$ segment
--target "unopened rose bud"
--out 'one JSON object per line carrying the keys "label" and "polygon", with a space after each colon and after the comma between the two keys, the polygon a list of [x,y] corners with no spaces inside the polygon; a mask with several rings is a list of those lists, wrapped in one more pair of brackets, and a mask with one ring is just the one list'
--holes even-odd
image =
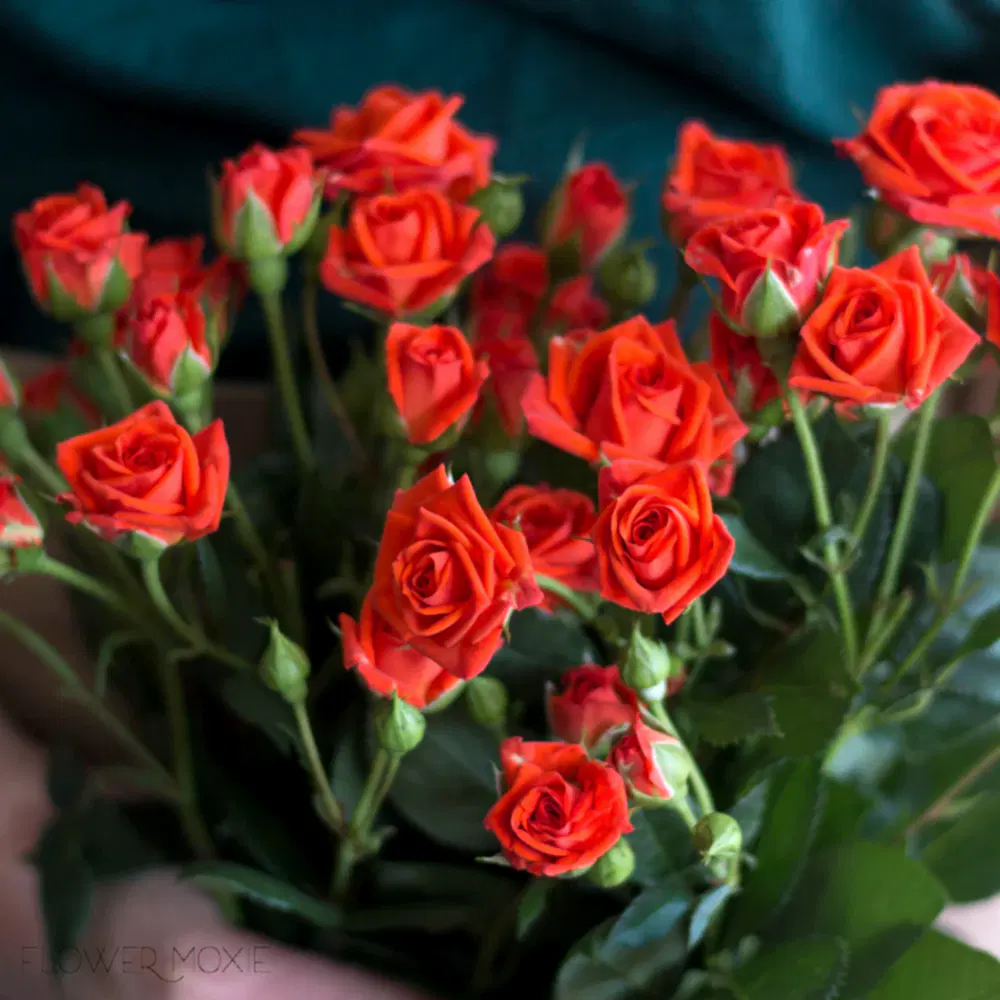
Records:
{"label": "unopened rose bud", "polygon": [[305,700],[307,693],[307,684],[311,668],[307,654],[301,647],[283,635],[276,621],[271,620],[267,623],[270,628],[270,637],[268,645],[260,661],[260,674],[266,684],[281,695],[290,704],[300,703]]}
{"label": "unopened rose bud", "polygon": [[588,870],[587,875],[590,880],[602,888],[613,888],[623,884],[632,876],[635,868],[635,856],[633,850],[626,839],[622,837]]}
{"label": "unopened rose bud", "polygon": [[395,754],[404,754],[416,748],[423,738],[426,726],[426,722],[421,712],[400,698],[394,693],[391,698],[379,703],[375,710],[374,721],[375,729],[379,742],[383,749]]}
{"label": "unopened rose bud", "polygon": [[492,231],[497,238],[507,237],[517,229],[523,219],[524,205],[520,178],[509,178],[496,175],[488,185],[473,194],[466,202],[471,206],[479,209],[483,221]]}
{"label": "unopened rose bud", "polygon": [[44,535],[44,530],[39,520],[22,495],[13,476],[0,477],[0,576],[8,572],[29,570],[45,556],[41,547]]}
{"label": "unopened rose bud", "polygon": [[481,675],[470,680],[466,686],[466,695],[469,712],[474,721],[483,726],[491,729],[502,730],[505,725],[509,699],[506,688],[503,683],[495,678]]}
{"label": "unopened rose bud", "polygon": [[668,649],[665,645],[643,635],[639,625],[635,625],[629,642],[624,661],[622,675],[625,683],[647,701],[661,701],[666,691],[666,682],[671,672],[671,661]]}
{"label": "unopened rose bud", "polygon": [[643,246],[638,245],[617,250],[609,254],[601,264],[600,273],[601,285],[609,299],[619,306],[626,309],[638,309],[647,304],[656,294],[657,286],[657,271],[655,266],[647,257]]}
{"label": "unopened rose bud", "polygon": [[715,812],[708,814],[701,818],[692,830],[693,843],[705,863],[714,871],[723,872],[729,869],[733,861],[739,857],[742,849],[742,833],[739,823],[732,817],[725,813]]}

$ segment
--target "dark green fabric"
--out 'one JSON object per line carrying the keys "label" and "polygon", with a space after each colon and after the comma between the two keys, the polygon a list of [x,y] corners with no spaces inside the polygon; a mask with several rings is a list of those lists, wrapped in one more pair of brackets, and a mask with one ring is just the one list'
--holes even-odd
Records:
{"label": "dark green fabric", "polygon": [[[462,120],[499,138],[498,170],[532,174],[535,200],[557,178],[567,147],[586,129],[588,157],[607,159],[623,178],[637,182],[635,235],[656,235],[659,187],[680,120],[697,115],[723,133],[779,139],[790,149],[802,189],[832,210],[844,210],[861,187],[855,170],[832,154],[828,138],[852,133],[880,85],[934,76],[1000,87],[996,50],[1000,27],[1000,0],[412,0],[371,0],[346,4],[327,0],[7,0],[0,7],[0,103],[5,151],[0,179],[0,209],[8,216],[38,196],[89,179],[135,204],[134,225],[159,236],[206,229],[205,169],[257,139],[281,144],[294,126],[323,124],[333,103],[354,103],[368,86],[385,81],[466,94]],[[8,341],[40,345],[53,333],[34,318],[11,251],[6,251],[0,272]],[[259,344],[252,330],[230,351],[229,370],[246,370],[259,362]]]}

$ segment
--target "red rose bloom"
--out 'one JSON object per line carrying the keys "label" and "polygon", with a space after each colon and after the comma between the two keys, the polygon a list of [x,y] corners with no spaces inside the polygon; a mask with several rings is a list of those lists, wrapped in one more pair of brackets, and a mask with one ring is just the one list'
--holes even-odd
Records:
{"label": "red rose bloom", "polygon": [[685,246],[685,262],[697,273],[720,280],[722,305],[726,313],[747,330],[773,336],[775,331],[760,329],[760,300],[766,276],[770,275],[770,294],[782,291],[790,314],[797,314],[800,322],[812,308],[820,289],[837,260],[838,242],[850,225],[846,219],[824,224],[822,207],[809,202],[780,198],[770,208],[753,210],[712,223],[695,232]]}
{"label": "red rose bloom", "polygon": [[477,274],[472,283],[470,299],[470,327],[474,339],[502,337],[526,336],[530,334],[532,322],[549,285],[548,261],[543,251],[527,244],[509,243],[499,248],[491,261]]}
{"label": "red rose bloom", "polygon": [[774,374],[761,357],[756,340],[752,337],[741,335],[732,330],[722,318],[713,313],[709,321],[710,347],[710,363],[719,376],[728,394],[734,400],[738,413],[747,415],[759,410],[781,394],[781,386]]}
{"label": "red rose bloom", "polygon": [[461,96],[445,97],[435,91],[414,94],[397,86],[382,86],[367,92],[359,108],[341,107],[333,109],[328,130],[303,129],[296,132],[293,139],[309,148],[318,167],[326,169],[326,195],[334,199],[342,190],[370,196],[387,190],[403,192],[415,187],[432,188],[461,201],[489,183],[495,140],[470,133],[453,120],[464,100]]}
{"label": "red rose bloom", "polygon": [[217,420],[192,437],[176,420],[167,405],[158,401],[146,405],[118,423],[64,441],[57,446],[56,463],[69,483],[69,492],[60,497],[73,508],[66,518],[75,523],[83,522],[113,541],[127,532],[142,535],[162,545],[195,540],[217,530],[229,481],[230,456],[221,420]]}
{"label": "red rose bloom", "polygon": [[988,89],[928,81],[916,84],[896,84],[879,91],[871,117],[859,137],[836,141],[837,148],[857,163],[866,184],[875,188],[883,201],[915,222],[1000,238],[1000,99]]}
{"label": "red rose bloom", "polygon": [[491,258],[496,241],[487,226],[481,224],[479,211],[451,201],[434,191],[417,189],[404,194],[361,198],[352,204],[346,228],[332,227],[326,254],[320,266],[320,277],[328,290],[391,317],[410,316],[438,306],[454,296],[461,282]]}
{"label": "red rose bloom", "polygon": [[17,487],[17,481],[12,475],[2,475],[0,479],[0,549],[37,547],[42,544],[44,531],[35,514],[23,499]]}
{"label": "red rose bloom", "polygon": [[802,328],[790,375],[790,384],[809,393],[820,393],[848,404],[894,405],[902,402],[913,409],[954,373],[979,342],[979,337],[935,294],[917,248],[912,246],[869,270],[835,268],[820,303]]}
{"label": "red rose bloom", "polygon": [[625,734],[617,741],[608,758],[608,764],[620,773],[629,787],[644,796],[666,800],[673,798],[678,790],[672,786],[658,758],[658,747],[681,747],[680,741],[668,734],[655,729],[636,719]]}
{"label": "red rose bloom", "polygon": [[139,273],[146,236],[126,231],[126,221],[131,212],[131,204],[122,201],[109,208],[103,192],[93,185],[81,184],[75,193],[53,195],[36,201],[29,210],[18,213],[14,220],[14,236],[24,271],[34,297],[40,308],[62,320],[73,320],[88,315],[112,311],[127,300],[134,277]]}
{"label": "red rose bloom", "polygon": [[794,196],[791,172],[783,150],[778,146],[718,138],[700,122],[688,121],[680,128],[674,165],[666,180],[662,198],[662,204],[671,240],[681,247],[696,230],[706,224],[747,210],[771,207],[779,196]]}
{"label": "red rose bloom", "polygon": [[600,458],[643,457],[666,463],[696,461],[706,469],[730,453],[734,444],[747,433],[710,364],[689,363],[671,321],[654,327],[640,315],[600,333],[589,331],[578,336],[553,338],[550,343],[548,376],[534,375],[521,401],[531,434],[593,463]]}
{"label": "red rose bloom", "polygon": [[482,510],[467,475],[454,484],[441,465],[408,490],[398,490],[387,518],[374,568],[373,607],[412,648],[430,658],[456,676],[466,680],[482,672],[503,641],[503,629],[512,611],[540,603],[542,596],[534,580],[527,544],[521,533],[503,525],[494,525]]}
{"label": "red rose bloom", "polygon": [[479,396],[479,391],[489,374],[489,367],[485,361],[477,361],[460,330],[447,326],[419,327],[404,323],[395,323],[390,326],[385,346],[388,387],[410,443],[425,444],[435,440],[452,427],[467,417]]}
{"label": "red rose bloom", "polygon": [[985,268],[974,264],[968,255],[963,253],[954,253],[946,261],[932,264],[929,270],[929,276],[936,294],[964,320],[981,334],[988,323],[991,288],[997,284],[999,278]]}
{"label": "red rose bloom", "polygon": [[563,282],[556,287],[549,302],[544,324],[546,330],[555,330],[563,333],[578,329],[594,330],[602,328],[607,323],[610,316],[610,309],[607,303],[593,292],[593,278],[585,274]]}
{"label": "red rose bloom", "polygon": [[713,511],[707,481],[701,468],[693,463],[663,467],[646,461],[621,460],[601,469],[599,480],[600,515],[592,533],[598,550],[602,597],[624,607],[647,614],[660,613],[669,625],[699,596],[707,591],[725,574],[736,545],[720,518]]}
{"label": "red rose bloom", "polygon": [[374,610],[370,596],[363,603],[358,622],[343,614],[338,618],[342,637],[344,664],[347,669],[356,669],[371,690],[381,696],[390,696],[394,692],[402,699],[421,711],[432,705],[462,682],[442,669],[438,664],[410,647]]}
{"label": "red rose bloom", "polygon": [[[492,512],[493,521],[517,526],[526,540],[535,572],[555,579],[575,590],[595,592],[598,588],[596,551],[588,534],[596,519],[594,504],[587,496],[572,490],[551,488],[547,486],[516,485],[507,491]],[[542,607],[550,611],[561,602],[547,593]]]}
{"label": "red rose bloom", "polygon": [[319,211],[321,197],[309,152],[301,147],[275,151],[257,143],[237,159],[225,161],[218,184],[215,225],[218,242],[232,256],[243,261],[292,253],[301,247],[310,234]]}
{"label": "red rose bloom", "polygon": [[496,835],[505,858],[515,868],[535,875],[552,877],[589,868],[624,835],[633,829],[628,816],[628,804],[624,783],[616,771],[597,761],[590,760],[581,746],[561,743],[526,742],[515,737],[502,743],[500,753],[506,791],[488,813],[484,825]]}
{"label": "red rose bloom", "polygon": [[133,364],[154,389],[164,394],[183,394],[208,377],[215,365],[207,339],[206,317],[195,297],[187,292],[153,297],[135,314],[127,320],[124,331],[125,350]]}
{"label": "red rose bloom", "polygon": [[545,246],[550,248],[571,243],[578,249],[581,267],[589,271],[620,238],[628,222],[629,210],[629,198],[609,167],[602,163],[584,164],[566,178],[554,196],[545,236]]}
{"label": "red rose bloom", "polygon": [[637,717],[639,706],[637,696],[621,679],[618,666],[583,665],[564,671],[561,680],[561,691],[550,690],[547,697],[547,713],[550,729],[556,737],[570,743],[578,743],[592,749],[613,730],[627,726]]}

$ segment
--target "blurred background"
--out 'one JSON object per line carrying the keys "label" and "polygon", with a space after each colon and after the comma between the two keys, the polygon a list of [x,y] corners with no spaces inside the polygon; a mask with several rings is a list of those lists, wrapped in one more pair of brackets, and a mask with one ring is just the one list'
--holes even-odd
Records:
{"label": "blurred background", "polygon": [[[462,123],[498,138],[497,171],[530,174],[529,209],[537,206],[557,179],[570,144],[585,132],[587,158],[607,160],[622,179],[636,183],[634,236],[658,236],[659,192],[678,124],[696,116],[723,134],[773,139],[787,145],[802,191],[833,214],[845,212],[862,188],[855,166],[837,158],[828,140],[853,134],[881,85],[931,77],[1000,87],[1000,68],[993,57],[1000,32],[1000,0],[503,0],[384,0],[370,4],[307,0],[179,0],[167,4],[112,0],[5,0],[0,5],[0,124],[6,144],[0,180],[0,213],[5,219],[37,197],[89,180],[134,204],[133,226],[158,237],[204,231],[208,228],[207,170],[257,140],[281,146],[297,126],[324,126],[332,105],[356,103],[369,86],[387,81],[466,95]],[[23,347],[55,347],[56,328],[37,315],[25,293],[11,245],[0,255],[0,301],[5,302],[3,341]],[[249,376],[266,373],[262,334],[253,316],[223,358],[223,374]],[[662,239],[657,249],[663,288],[670,289],[672,259]]]}

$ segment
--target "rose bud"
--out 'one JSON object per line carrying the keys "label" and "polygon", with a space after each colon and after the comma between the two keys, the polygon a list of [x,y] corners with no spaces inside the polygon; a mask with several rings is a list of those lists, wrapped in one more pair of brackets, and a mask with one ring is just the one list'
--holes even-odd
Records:
{"label": "rose bud", "polygon": [[385,750],[394,755],[400,755],[410,752],[418,746],[422,740],[426,729],[426,721],[422,713],[394,692],[388,699],[379,703],[374,710],[373,717],[374,729],[380,745]]}
{"label": "rose bud", "polygon": [[602,163],[590,163],[577,168],[562,181],[545,210],[545,229],[542,241],[547,250],[560,256],[568,253],[574,271],[592,269],[622,237],[628,223],[630,209],[628,196],[608,166]]}
{"label": "rose bud", "polygon": [[481,399],[489,400],[493,404],[502,429],[509,436],[514,437],[521,433],[524,423],[524,414],[521,404],[522,397],[533,375],[538,372],[538,358],[533,342],[523,335],[508,336],[479,336],[474,345],[477,357],[482,358],[489,366],[490,376],[484,387]]}
{"label": "rose bud", "polygon": [[635,694],[622,680],[617,666],[600,666],[587,664],[565,670],[561,678],[561,690],[557,691],[551,686],[547,692],[546,706],[549,728],[554,736],[571,743],[578,743],[593,751],[619,731],[630,725],[637,715],[639,704]]}
{"label": "rose bud", "polygon": [[640,309],[652,300],[657,291],[657,268],[647,257],[645,246],[637,244],[633,246],[614,251],[606,257],[601,266],[600,273],[602,288],[611,300],[622,310],[633,310]]}
{"label": "rose bud", "polygon": [[390,84],[369,90],[359,108],[341,107],[333,109],[328,130],[303,129],[294,133],[294,140],[310,149],[317,167],[326,171],[326,196],[332,200],[343,192],[373,196],[387,190],[401,193],[416,187],[436,189],[461,202],[489,183],[495,140],[470,133],[454,120],[465,99],[459,96],[445,97],[434,90],[416,94]]}
{"label": "rose bud", "polygon": [[876,189],[879,198],[900,213],[922,225],[1000,238],[1000,179],[991,167],[997,151],[997,136],[1000,132],[1000,97],[983,88],[930,81],[913,84],[896,84],[882,89],[876,97],[874,109],[861,134],[852,139],[835,140],[836,148],[856,163],[866,184]]}
{"label": "rose bud", "polygon": [[648,614],[660,613],[669,625],[698,597],[720,580],[727,570],[735,548],[734,540],[713,510],[707,480],[701,468],[693,462],[665,467],[647,461],[623,459],[601,469],[599,477],[600,513],[592,534],[598,550],[602,597],[626,608]]}
{"label": "rose bud", "polygon": [[493,258],[473,279],[470,298],[470,324],[473,340],[477,343],[482,339],[510,338],[529,335],[535,315],[549,287],[548,261],[543,251],[527,244],[509,243],[499,248]]}
{"label": "rose bud", "polygon": [[671,661],[669,652],[666,645],[644,635],[638,622],[633,629],[626,652],[622,672],[622,677],[625,684],[647,702],[661,701],[667,692],[667,681],[671,674]]}
{"label": "rose bud", "polygon": [[809,202],[780,198],[770,208],[753,210],[710,224],[695,232],[685,246],[684,260],[693,271],[720,281],[723,311],[750,335],[762,338],[773,338],[794,333],[814,306],[819,291],[837,260],[838,242],[850,225],[846,219],[824,224],[822,207]]}
{"label": "rose bud", "polygon": [[479,210],[485,222],[498,239],[506,238],[517,229],[523,219],[524,211],[524,200],[521,191],[522,180],[517,178],[507,178],[496,175],[488,185],[476,192],[467,200],[467,204]]}
{"label": "rose bud", "polygon": [[734,445],[747,433],[714,370],[706,363],[691,363],[685,355],[672,321],[655,326],[639,315],[600,333],[592,330],[578,336],[553,338],[549,344],[548,376],[534,375],[521,400],[531,434],[594,464],[604,458],[646,458],[663,463],[697,462],[707,473],[718,460],[729,460]]}
{"label": "rose bud", "polygon": [[808,394],[817,393],[838,400],[843,407],[904,404],[914,409],[958,369],[981,339],[935,293],[917,248],[912,246],[869,270],[834,268],[821,301],[802,328],[789,382]]}
{"label": "rose bud", "polygon": [[737,820],[725,813],[714,812],[703,816],[692,829],[692,837],[695,848],[709,867],[718,878],[726,878],[738,862],[742,852],[742,830]]}
{"label": "rose bud", "polygon": [[984,267],[974,264],[967,254],[955,253],[944,262],[932,265],[929,270],[929,277],[938,296],[964,321],[979,333],[983,333],[987,325],[991,287],[997,283],[997,276]]}
{"label": "rose bud", "polygon": [[535,582],[527,544],[521,532],[490,521],[480,505],[467,475],[454,483],[441,465],[409,489],[397,491],[388,515],[376,558],[371,596],[374,608],[414,650],[423,654],[457,677],[466,680],[482,672],[503,642],[504,628],[512,612],[541,603],[542,595]]}
{"label": "rose bud", "polygon": [[714,313],[709,318],[710,362],[735,405],[737,412],[746,417],[752,417],[769,404],[781,398],[781,384],[762,358],[756,339],[735,332],[721,317]]}
{"label": "rose bud", "polygon": [[126,221],[131,212],[131,204],[123,201],[109,208],[103,192],[93,185],[81,184],[75,193],[53,195],[36,201],[30,208],[15,215],[14,236],[28,284],[38,307],[58,320],[72,322],[111,312],[127,301],[133,281],[140,270],[146,236],[126,231]]}
{"label": "rose bud", "polygon": [[421,327],[403,323],[395,323],[390,326],[385,343],[386,371],[389,391],[408,441],[414,444],[427,444],[439,438],[448,430],[460,427],[468,417],[489,374],[488,364],[483,360],[476,361],[471,348],[460,330],[450,326]]}
{"label": "rose bud", "polygon": [[634,872],[636,859],[633,850],[625,838],[621,838],[587,871],[587,878],[601,888],[614,888],[623,884],[629,880]]}
{"label": "rose bud", "polygon": [[588,273],[562,282],[554,289],[546,310],[543,325],[546,334],[564,334],[580,329],[590,330],[604,327],[610,316],[610,309],[607,303],[593,292],[593,279]]}
{"label": "rose bud", "polygon": [[201,306],[190,293],[154,296],[126,321],[123,332],[125,353],[139,372],[155,391],[165,396],[182,398],[197,391],[211,375],[215,363],[206,337],[207,321]]}
{"label": "rose bud", "polygon": [[370,690],[384,697],[394,693],[419,710],[435,710],[450,702],[460,689],[463,682],[442,669],[438,664],[413,648],[375,612],[370,593],[363,602],[358,622],[343,613],[339,619],[345,668],[356,670]]}
{"label": "rose bud", "polygon": [[72,506],[66,520],[87,525],[109,540],[129,543],[136,555],[152,557],[166,545],[198,539],[218,529],[229,480],[230,458],[222,422],[218,419],[192,437],[177,421],[166,404],[156,400],[115,424],[63,441],[56,449],[56,463],[68,482],[70,490],[59,499]]}
{"label": "rose bud", "polygon": [[692,765],[689,753],[681,742],[674,736],[654,729],[637,719],[615,744],[608,758],[608,764],[618,770],[636,799],[640,801],[651,800],[668,801],[678,796],[684,796]]}
{"label": "rose bud", "polygon": [[308,239],[319,216],[321,197],[320,185],[314,173],[312,159],[307,149],[297,148],[275,151],[257,143],[235,160],[224,160],[221,175],[214,188],[214,230],[219,247],[235,259],[251,262],[289,255],[300,249]]}
{"label": "rose bud", "polygon": [[[0,479],[0,550],[40,547],[43,541],[44,531],[39,520],[22,496],[17,484],[17,480],[12,475],[2,475]],[[7,568],[14,568],[8,564]]]}
{"label": "rose bud", "polygon": [[[551,488],[544,484],[536,486],[522,484],[513,487],[506,492],[491,513],[493,521],[514,526],[522,532],[527,543],[535,573],[553,578],[571,589],[581,591],[596,591],[598,586],[596,551],[588,534],[596,519],[594,503],[583,494],[571,490]],[[559,599],[547,593],[542,607],[549,612],[562,604]]]}
{"label": "rose bud", "polygon": [[673,166],[666,179],[662,199],[665,230],[673,243],[682,247],[692,234],[706,224],[750,210],[768,208],[781,196],[795,196],[790,169],[782,147],[716,137],[702,122],[688,121],[683,124],[678,134],[677,150]]}
{"label": "rose bud", "polygon": [[291,704],[302,704],[308,695],[308,681],[311,671],[310,661],[305,651],[297,644],[283,635],[278,624],[274,619],[267,622],[270,631],[269,643],[259,663],[260,675],[265,684],[282,696],[284,700]]}
{"label": "rose bud", "polygon": [[495,678],[481,675],[469,681],[465,690],[465,696],[470,716],[477,723],[502,734],[505,727],[509,702],[509,695],[503,683]]}
{"label": "rose bud", "polygon": [[319,266],[319,276],[328,290],[385,316],[431,319],[452,301],[462,281],[486,263],[492,256],[496,240],[475,209],[451,201],[434,191],[417,189],[404,194],[360,198],[353,202],[345,227],[331,226],[326,253]]}
{"label": "rose bud", "polygon": [[527,742],[519,738],[505,740],[500,749],[504,793],[485,818],[485,827],[496,835],[505,859],[512,867],[539,876],[554,877],[588,869],[633,828],[629,820],[625,784],[618,773],[601,762],[591,760],[580,745],[552,742]]}

